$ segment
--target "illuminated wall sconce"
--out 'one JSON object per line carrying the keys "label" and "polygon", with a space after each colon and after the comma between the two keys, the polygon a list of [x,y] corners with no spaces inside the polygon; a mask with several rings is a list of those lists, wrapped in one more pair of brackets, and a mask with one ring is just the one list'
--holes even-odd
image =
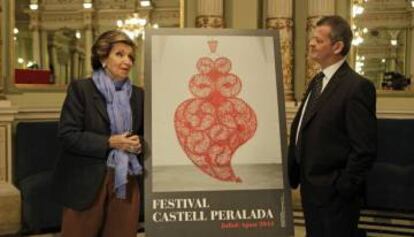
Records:
{"label": "illuminated wall sconce", "polygon": [[39,10],[38,9],[39,5],[38,7],[38,1],[36,0],[31,0],[29,6],[29,8],[33,11]]}
{"label": "illuminated wall sconce", "polygon": [[15,27],[13,31],[14,35],[13,38],[16,42],[17,39],[17,35],[19,34],[19,29]]}
{"label": "illuminated wall sconce", "polygon": [[364,60],[365,62],[365,56],[356,55],[356,58],[355,71],[362,75],[364,75],[364,71],[363,69],[365,65]]}
{"label": "illuminated wall sconce", "polygon": [[143,7],[150,7],[151,5],[151,1],[149,0],[140,0],[140,6]]}
{"label": "illuminated wall sconce", "polygon": [[138,13],[134,13],[132,16],[124,20],[118,20],[117,23],[118,29],[119,29],[125,32],[129,37],[133,39],[141,37],[144,33],[145,27],[148,24],[147,19],[143,18],[140,17]]}
{"label": "illuminated wall sconce", "polygon": [[353,7],[352,11],[352,15],[354,18],[359,15],[360,15],[364,12],[364,8],[363,6],[358,4],[354,4]]}
{"label": "illuminated wall sconce", "polygon": [[392,46],[397,46],[398,42],[397,40],[391,40],[390,42]]}
{"label": "illuminated wall sconce", "polygon": [[356,31],[354,34],[354,39],[352,41],[352,45],[357,46],[358,46],[364,42],[364,40],[360,32],[361,31]]}
{"label": "illuminated wall sconce", "polygon": [[75,36],[77,39],[81,39],[81,33],[78,29],[75,34]]}
{"label": "illuminated wall sconce", "polygon": [[84,0],[83,4],[83,8],[86,9],[91,9],[93,7],[92,0]]}

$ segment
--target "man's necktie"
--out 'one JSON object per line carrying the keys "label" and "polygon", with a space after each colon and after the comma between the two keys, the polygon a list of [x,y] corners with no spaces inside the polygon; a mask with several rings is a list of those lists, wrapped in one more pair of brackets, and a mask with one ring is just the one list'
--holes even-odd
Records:
{"label": "man's necktie", "polygon": [[308,121],[309,118],[311,114],[315,111],[316,105],[321,94],[323,82],[324,74],[321,72],[317,74],[314,79],[315,80],[312,86],[311,90],[310,97],[306,106],[301,125],[301,127],[303,126],[304,122]]}
{"label": "man's necktie", "polygon": [[321,94],[323,82],[324,74],[320,71],[314,78],[311,85],[312,86],[309,99],[308,100],[299,129],[298,127],[299,131],[298,139],[296,143],[296,157],[298,162],[300,162],[300,153],[302,142],[302,129],[304,124],[309,120],[311,115],[312,115],[316,108],[316,105]]}

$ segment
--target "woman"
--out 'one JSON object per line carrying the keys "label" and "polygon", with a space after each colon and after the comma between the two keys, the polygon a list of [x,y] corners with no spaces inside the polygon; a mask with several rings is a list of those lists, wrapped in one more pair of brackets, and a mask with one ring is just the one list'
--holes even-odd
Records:
{"label": "woman", "polygon": [[143,90],[132,85],[127,75],[134,64],[135,44],[124,32],[113,30],[104,33],[98,37],[92,48],[92,60],[93,74],[92,78],[77,80],[71,83],[62,109],[59,127],[59,138],[63,146],[63,151],[55,171],[54,192],[59,202],[64,206],[62,218],[62,237],[87,237],[104,236],[109,237],[120,236],[124,237],[135,236],[138,222],[139,194],[137,178],[143,172],[137,156],[142,152],[143,112]]}

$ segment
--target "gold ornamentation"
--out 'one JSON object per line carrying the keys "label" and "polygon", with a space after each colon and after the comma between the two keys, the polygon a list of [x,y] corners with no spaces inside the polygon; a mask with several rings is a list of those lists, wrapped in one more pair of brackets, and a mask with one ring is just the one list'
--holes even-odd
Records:
{"label": "gold ornamentation", "polygon": [[199,28],[224,28],[225,24],[224,23],[224,18],[221,16],[209,16],[201,15],[196,18],[196,27]]}
{"label": "gold ornamentation", "polygon": [[286,101],[290,101],[294,100],[293,95],[292,77],[293,73],[293,54],[292,35],[293,21],[289,18],[278,18],[266,18],[266,29],[272,29],[279,30],[280,34],[280,42],[282,62],[282,68],[284,89],[285,97]]}
{"label": "gold ornamentation", "polygon": [[320,69],[320,68],[319,64],[318,64],[310,58],[309,53],[309,43],[312,36],[312,33],[316,26],[317,21],[319,20],[321,16],[316,16],[314,17],[309,17],[307,21],[307,29],[308,37],[306,55],[306,66],[305,83],[306,87],[307,87],[311,79],[317,74]]}

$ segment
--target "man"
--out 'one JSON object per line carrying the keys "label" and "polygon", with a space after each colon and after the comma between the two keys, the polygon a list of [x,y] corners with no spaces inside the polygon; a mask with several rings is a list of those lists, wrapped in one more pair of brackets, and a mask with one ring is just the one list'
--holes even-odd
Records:
{"label": "man", "polygon": [[288,157],[289,179],[291,187],[296,188],[300,184],[301,197],[306,225],[307,237],[347,237],[356,236],[360,207],[361,191],[366,173],[371,166],[376,156],[376,96],[375,87],[368,81],[354,71],[344,60],[350,48],[352,39],[352,32],[348,23],[342,18],[338,16],[327,16],[318,21],[312,38],[309,44],[311,58],[320,64],[322,71],[311,81],[302,103],[291,126],[289,153]]}

